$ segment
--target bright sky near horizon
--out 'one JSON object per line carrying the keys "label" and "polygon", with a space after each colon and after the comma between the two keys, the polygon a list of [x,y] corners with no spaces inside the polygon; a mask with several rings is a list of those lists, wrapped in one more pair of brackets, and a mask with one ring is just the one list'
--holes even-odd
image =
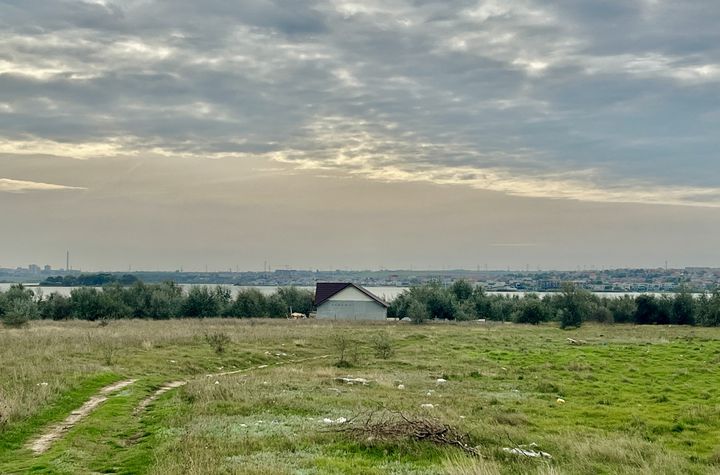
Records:
{"label": "bright sky near horizon", "polygon": [[62,266],[67,248],[85,269],[205,269],[262,269],[265,259],[275,266],[311,268],[445,267],[550,268],[655,266],[720,265],[716,241],[720,226],[720,4],[715,0],[609,0],[604,2],[567,0],[245,0],[237,3],[218,0],[0,0],[0,267],[35,263]]}

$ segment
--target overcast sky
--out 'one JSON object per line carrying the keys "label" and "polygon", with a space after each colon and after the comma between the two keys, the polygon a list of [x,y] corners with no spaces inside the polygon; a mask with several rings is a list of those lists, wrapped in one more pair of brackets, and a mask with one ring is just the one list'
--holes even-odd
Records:
{"label": "overcast sky", "polygon": [[34,264],[64,265],[65,249],[70,249],[75,266],[88,270],[111,269],[262,269],[265,259],[274,267],[317,268],[476,268],[554,268],[650,266],[720,265],[720,28],[720,4],[715,0],[552,0],[241,0],[0,0],[0,267]]}

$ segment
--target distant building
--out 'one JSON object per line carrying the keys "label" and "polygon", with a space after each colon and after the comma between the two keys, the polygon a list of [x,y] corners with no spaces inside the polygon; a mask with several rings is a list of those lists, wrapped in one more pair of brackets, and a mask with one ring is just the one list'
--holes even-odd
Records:
{"label": "distant building", "polygon": [[48,272],[52,271],[52,267],[49,265],[45,265],[44,267],[44,271],[47,272]]}
{"label": "distant building", "polygon": [[381,299],[361,286],[351,283],[341,282],[333,283],[316,283],[315,304],[317,308],[316,318],[332,320],[375,320],[382,321],[387,318],[387,309],[389,305]]}
{"label": "distant building", "polygon": [[35,264],[32,264],[28,266],[28,268],[29,272],[34,273],[38,273],[40,272],[40,268],[39,266]]}

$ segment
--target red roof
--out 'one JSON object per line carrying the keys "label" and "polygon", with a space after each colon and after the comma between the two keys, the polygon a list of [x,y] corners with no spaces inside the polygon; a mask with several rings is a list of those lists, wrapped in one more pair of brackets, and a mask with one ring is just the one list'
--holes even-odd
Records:
{"label": "red roof", "polygon": [[348,287],[353,287],[381,305],[388,307],[390,306],[380,298],[361,286],[347,282],[323,282],[325,283],[318,282],[316,284],[315,301],[315,305],[318,306],[343,290]]}

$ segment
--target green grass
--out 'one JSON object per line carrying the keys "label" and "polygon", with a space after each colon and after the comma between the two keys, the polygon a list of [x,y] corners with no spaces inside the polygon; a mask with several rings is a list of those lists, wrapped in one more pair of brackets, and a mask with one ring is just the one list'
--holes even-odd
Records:
{"label": "green grass", "polygon": [[[281,473],[296,474],[335,473],[720,473],[720,330],[682,327],[589,326],[566,332],[551,326],[456,324],[411,325],[229,320],[163,322],[121,321],[102,328],[85,322],[35,323],[27,330],[0,330],[0,356],[6,364],[0,375],[0,404],[8,421],[0,430],[0,473]],[[405,439],[383,442],[340,435],[322,421],[374,411],[400,411],[407,415],[433,417],[471,435],[484,459],[471,459],[456,449]],[[47,453],[35,457],[25,448],[26,442],[79,406],[100,388],[122,378],[137,378],[135,385],[117,393],[53,445]],[[281,365],[276,363],[334,353],[333,341],[337,334],[348,334],[358,342],[359,361],[350,368],[336,368],[334,357]],[[187,378],[190,384],[164,394],[140,415],[133,414],[136,406],[163,382]],[[553,455],[551,460],[520,458],[502,449],[531,442]],[[396,353],[389,359],[377,359],[371,343],[378,333],[388,334]],[[224,332],[232,339],[223,354],[217,355],[203,337],[206,332]],[[368,385],[338,383],[337,376],[361,377],[371,381]],[[256,368],[236,375],[210,377],[206,374],[245,368]],[[586,342],[579,346],[567,344],[568,337]]]}
{"label": "green grass", "polygon": [[50,407],[42,408],[35,415],[11,425],[0,433],[0,463],[6,459],[12,457],[13,453],[21,449],[30,436],[37,433],[50,424],[62,421],[73,410],[80,406],[103,387],[120,379],[117,375],[110,373],[104,373],[90,377],[77,386],[60,395]]}

